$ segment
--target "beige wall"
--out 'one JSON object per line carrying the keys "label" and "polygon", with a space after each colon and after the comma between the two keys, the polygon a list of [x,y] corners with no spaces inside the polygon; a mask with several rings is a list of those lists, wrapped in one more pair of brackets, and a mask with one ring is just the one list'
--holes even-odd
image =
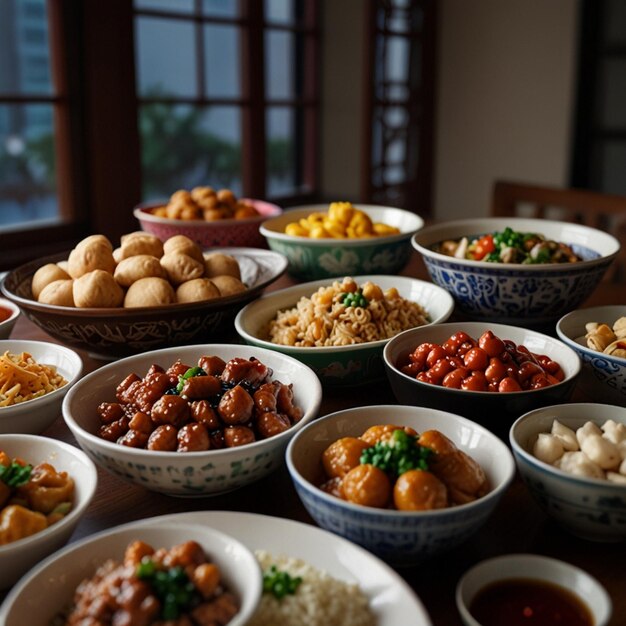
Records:
{"label": "beige wall", "polygon": [[[560,185],[567,184],[569,162],[576,62],[578,0],[437,0],[439,12],[438,65],[435,147],[434,214],[439,219],[486,214],[494,179],[501,177]],[[361,145],[363,92],[364,0],[323,0],[321,182],[326,198],[357,199],[360,191]]]}
{"label": "beige wall", "polygon": [[497,177],[560,185],[567,184],[569,163],[576,63],[578,1],[572,0],[439,0],[439,11],[438,72],[434,209],[437,220],[487,214],[492,184]]}
{"label": "beige wall", "polygon": [[321,160],[320,164],[321,188],[325,197],[329,199],[358,200],[360,189],[361,148],[363,109],[363,63],[364,57],[365,13],[362,0],[323,0],[322,42],[321,103]]}

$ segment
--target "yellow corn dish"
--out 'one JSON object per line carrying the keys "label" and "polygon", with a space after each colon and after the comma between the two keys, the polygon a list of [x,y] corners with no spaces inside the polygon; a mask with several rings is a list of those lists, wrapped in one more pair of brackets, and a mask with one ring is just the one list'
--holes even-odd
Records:
{"label": "yellow corn dish", "polygon": [[351,239],[385,236],[401,233],[398,228],[382,223],[374,223],[366,213],[356,208],[349,202],[332,202],[327,213],[315,212],[297,222],[289,223],[285,228],[285,233],[289,235],[319,239],[320,238]]}

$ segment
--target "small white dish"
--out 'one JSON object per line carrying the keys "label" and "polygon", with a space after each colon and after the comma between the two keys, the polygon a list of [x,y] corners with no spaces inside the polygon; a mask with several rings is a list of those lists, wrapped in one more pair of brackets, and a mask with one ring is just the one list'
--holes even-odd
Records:
{"label": "small white dish", "polygon": [[67,542],[90,503],[95,493],[97,485],[97,471],[95,466],[85,453],[76,447],[50,438],[32,435],[14,434],[0,436],[0,449],[13,458],[20,458],[34,466],[40,463],[49,463],[59,472],[65,471],[74,480],[74,499],[71,511],[57,522],[40,532],[0,547],[0,589],[6,589],[15,583],[20,576]]}
{"label": "small white dish", "polygon": [[511,554],[497,557],[480,562],[465,573],[458,583],[456,590],[456,603],[465,626],[482,626],[468,611],[477,593],[490,584],[509,579],[530,579],[554,584],[571,592],[586,604],[594,619],[593,626],[607,626],[612,612],[612,603],[610,597],[600,583],[584,571],[566,562],[538,555],[528,554]]}
{"label": "small white dish", "polygon": [[9,300],[4,298],[0,298],[0,308],[9,312],[9,317],[0,322],[0,339],[8,339],[20,314],[20,310],[18,306]]}
{"label": "small white dish", "polygon": [[83,369],[83,364],[79,355],[71,349],[56,343],[24,340],[0,340],[0,354],[7,352],[14,354],[29,353],[38,364],[56,367],[57,372],[69,382],[63,386],[34,399],[0,408],[0,434],[11,433],[39,434],[51,425],[61,414],[61,407],[64,397],[79,378]]}

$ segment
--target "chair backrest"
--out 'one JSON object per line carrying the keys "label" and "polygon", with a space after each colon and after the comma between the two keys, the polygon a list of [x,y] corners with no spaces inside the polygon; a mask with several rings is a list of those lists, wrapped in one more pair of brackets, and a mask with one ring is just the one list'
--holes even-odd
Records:
{"label": "chair backrest", "polygon": [[618,257],[607,274],[606,280],[616,281],[626,281],[626,197],[579,189],[566,189],[506,181],[496,181],[493,190],[491,209],[491,215],[496,216],[532,217],[575,222],[603,230],[610,233],[620,241],[621,247]]}

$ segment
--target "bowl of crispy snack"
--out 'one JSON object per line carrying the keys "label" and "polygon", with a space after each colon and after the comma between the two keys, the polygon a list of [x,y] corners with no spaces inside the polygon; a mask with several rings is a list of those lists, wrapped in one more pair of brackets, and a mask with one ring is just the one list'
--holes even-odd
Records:
{"label": "bowl of crispy snack", "polygon": [[175,235],[185,235],[200,245],[206,247],[221,246],[266,247],[265,240],[259,231],[259,226],[264,220],[281,214],[283,210],[279,206],[259,199],[237,198],[230,189],[215,190],[210,187],[196,187],[190,191],[182,190],[176,191],[168,201],[141,204],[134,208],[134,214],[144,231],[155,235],[164,240]]}

